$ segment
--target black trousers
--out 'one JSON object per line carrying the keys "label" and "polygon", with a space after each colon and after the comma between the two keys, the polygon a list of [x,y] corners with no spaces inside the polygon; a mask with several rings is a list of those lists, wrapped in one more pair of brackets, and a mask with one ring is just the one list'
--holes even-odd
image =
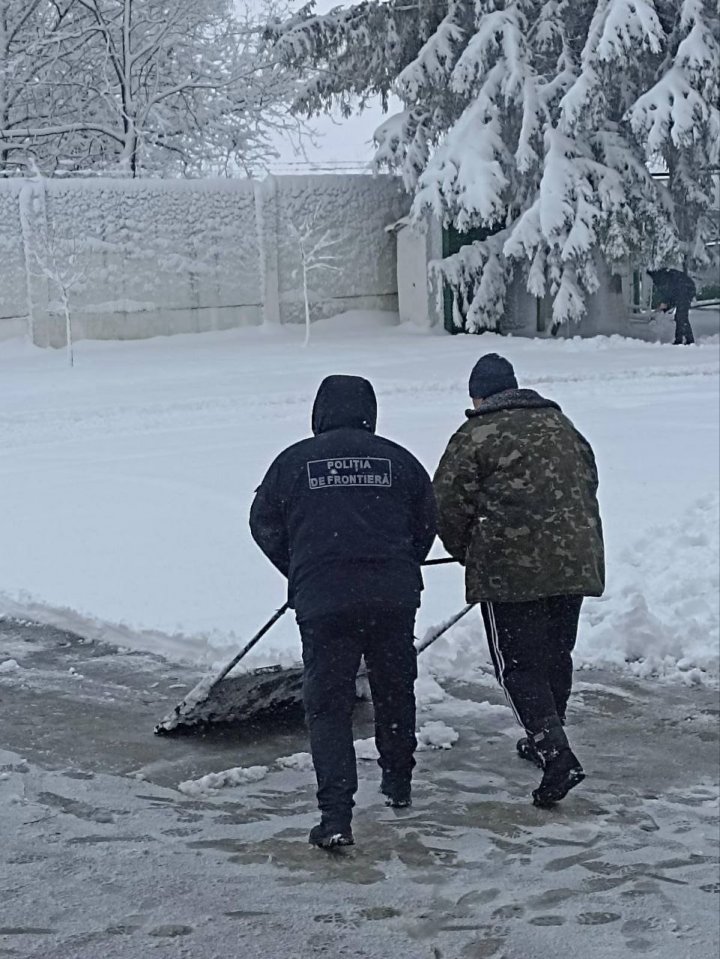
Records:
{"label": "black trousers", "polygon": [[571,655],[575,645],[583,596],[554,596],[533,601],[513,603],[482,602],[481,609],[495,672],[520,723],[531,736],[564,722],[567,705],[572,686],[573,665]]}
{"label": "black trousers", "polygon": [[693,333],[689,318],[689,304],[686,303],[676,306],[675,315],[675,334],[674,345],[680,345],[691,344],[695,342]]}
{"label": "black trousers", "polygon": [[353,738],[352,717],[356,696],[356,675],[364,655],[375,713],[375,737],[383,773],[401,781],[411,778],[416,745],[414,684],[417,677],[417,661],[413,634],[416,609],[380,607],[350,610],[299,622],[303,648],[304,678],[303,695],[313,761],[317,779],[317,799],[324,820],[341,825],[349,824],[358,783]]}

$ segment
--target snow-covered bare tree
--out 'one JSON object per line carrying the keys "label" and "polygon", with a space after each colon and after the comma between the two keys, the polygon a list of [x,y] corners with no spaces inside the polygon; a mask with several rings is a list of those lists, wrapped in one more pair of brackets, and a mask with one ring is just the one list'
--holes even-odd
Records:
{"label": "snow-covered bare tree", "polygon": [[[11,24],[13,63],[6,73],[12,88],[24,84],[26,91],[41,84],[31,103],[26,96],[0,114],[0,147],[21,160],[31,154],[42,170],[115,170],[126,175],[165,173],[192,174],[247,169],[272,154],[272,132],[299,126],[286,109],[294,88],[292,74],[277,63],[277,55],[267,48],[261,25],[229,0],[55,0],[29,0],[30,8]],[[43,51],[41,79],[34,78],[38,51]],[[0,0],[4,4],[23,10],[28,0]],[[56,11],[54,21],[45,7]]]}
{"label": "snow-covered bare tree", "polygon": [[[61,314],[65,329],[65,343],[69,366],[74,367],[73,299],[86,283],[86,274],[81,264],[78,236],[73,233],[62,233],[48,208],[44,179],[36,173],[32,181],[26,182],[20,196],[20,216],[23,221],[23,234],[25,242],[26,268],[29,284],[33,276],[39,278],[46,284],[48,314]],[[29,291],[28,302],[32,321],[31,295]]]}
{"label": "snow-covered bare tree", "polygon": [[[552,296],[554,324],[576,320],[584,313],[587,295],[598,289],[597,258],[601,253],[611,264],[639,254],[657,263],[682,260],[688,267],[704,260],[708,215],[712,208],[712,170],[718,164],[720,21],[716,0],[409,0],[369,0],[316,17],[312,3],[272,32],[289,65],[305,72],[306,81],[294,109],[310,115],[338,105],[346,112],[363,107],[369,97],[397,94],[404,107],[378,130],[377,163],[399,171],[413,195],[416,217],[431,209],[445,225],[484,236],[440,264],[455,296],[455,316],[471,329],[495,328],[503,315],[508,281],[522,267],[531,294]],[[650,175],[652,168],[668,169],[669,183]]]}
{"label": "snow-covered bare tree", "polygon": [[311,330],[311,303],[314,297],[312,285],[314,278],[317,274],[339,272],[339,247],[345,238],[336,230],[324,227],[321,223],[319,212],[309,214],[300,220],[289,222],[289,234],[297,249],[299,265],[292,275],[301,278],[305,324],[305,336],[304,345],[308,346]]}
{"label": "snow-covered bare tree", "polygon": [[0,175],[24,170],[35,158],[35,151],[27,143],[27,137],[15,135],[16,129],[27,125],[28,121],[44,122],[63,111],[62,104],[65,94],[59,82],[53,82],[53,77],[59,80],[58,62],[63,56],[66,25],[74,0],[54,3],[49,0],[0,0]]}

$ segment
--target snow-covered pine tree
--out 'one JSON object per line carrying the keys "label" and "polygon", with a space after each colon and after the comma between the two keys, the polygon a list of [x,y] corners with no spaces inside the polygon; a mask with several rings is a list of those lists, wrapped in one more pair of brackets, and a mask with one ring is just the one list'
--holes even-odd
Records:
{"label": "snow-covered pine tree", "polygon": [[652,259],[657,266],[668,262],[689,269],[708,262],[711,249],[718,256],[718,246],[708,247],[709,240],[719,241],[717,198],[720,151],[720,22],[717,0],[657,0],[658,13],[666,38],[653,83],[627,111],[636,138],[644,145],[649,162],[662,167],[668,174],[667,182],[659,181],[655,209],[657,238],[652,250]]}
{"label": "snow-covered pine tree", "polygon": [[[636,255],[667,261],[679,250],[702,259],[713,165],[717,163],[717,65],[719,16],[712,0],[595,0],[582,4],[567,0],[370,0],[316,17],[311,3],[273,33],[290,64],[305,71],[307,80],[295,108],[310,114],[338,105],[347,113],[364,107],[370,97],[398,95],[404,108],[379,128],[377,162],[399,172],[414,195],[415,216],[430,208],[447,226],[484,235],[439,265],[455,294],[455,318],[471,329],[496,328],[503,314],[508,283],[519,266],[534,296],[552,295],[554,324],[576,320],[584,313],[587,295],[597,289],[597,254],[614,263]],[[651,175],[650,166],[663,160],[670,174],[669,188]]]}

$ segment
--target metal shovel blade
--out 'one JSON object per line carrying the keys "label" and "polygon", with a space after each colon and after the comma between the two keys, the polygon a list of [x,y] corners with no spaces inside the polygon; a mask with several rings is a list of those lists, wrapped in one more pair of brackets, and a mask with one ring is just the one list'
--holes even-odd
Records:
{"label": "metal shovel blade", "polygon": [[299,664],[291,667],[272,666],[260,668],[216,681],[201,680],[179,705],[154,728],[157,735],[168,735],[200,729],[221,724],[246,724],[260,717],[277,716],[299,709],[302,702],[302,689],[303,667]]}

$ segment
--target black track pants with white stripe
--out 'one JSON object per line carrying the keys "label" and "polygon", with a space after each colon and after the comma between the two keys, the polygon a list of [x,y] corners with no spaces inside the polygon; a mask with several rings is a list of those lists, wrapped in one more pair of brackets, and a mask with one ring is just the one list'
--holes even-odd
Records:
{"label": "black track pants with white stripe", "polygon": [[583,596],[554,596],[533,601],[504,603],[486,601],[481,603],[481,610],[495,671],[519,722],[531,736],[558,722],[564,722],[565,713],[572,686],[572,651],[575,645]]}

